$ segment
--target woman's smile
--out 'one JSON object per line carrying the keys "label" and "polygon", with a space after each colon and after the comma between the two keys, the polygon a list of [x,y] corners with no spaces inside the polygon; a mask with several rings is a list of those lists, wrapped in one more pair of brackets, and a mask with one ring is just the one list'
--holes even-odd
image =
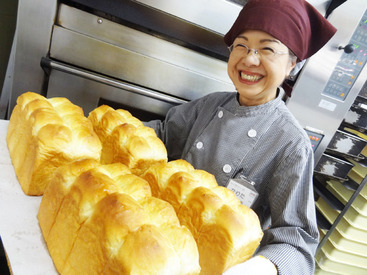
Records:
{"label": "woman's smile", "polygon": [[260,74],[256,73],[254,73],[246,71],[240,71],[240,77],[242,81],[240,82],[244,82],[250,84],[250,85],[255,84],[261,80],[264,76]]}

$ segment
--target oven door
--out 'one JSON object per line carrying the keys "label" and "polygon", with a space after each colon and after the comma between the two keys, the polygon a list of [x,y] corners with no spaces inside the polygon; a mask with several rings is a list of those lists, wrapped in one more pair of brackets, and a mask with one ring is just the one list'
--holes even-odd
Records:
{"label": "oven door", "polygon": [[52,60],[48,58],[43,58],[41,64],[49,76],[47,97],[66,97],[75,104],[82,107],[86,116],[98,106],[105,104],[116,109],[120,108],[130,111],[136,117],[144,121],[155,119],[163,119],[168,110],[172,107],[188,101],[175,97],[119,80],[79,68]]}
{"label": "oven door", "polygon": [[174,43],[82,10],[61,3],[53,30],[49,56],[42,59],[42,66],[49,77],[46,86],[48,97],[57,96],[63,96],[68,98],[74,103],[83,107],[86,114],[101,104],[106,104],[126,109],[130,111],[139,118],[144,116],[144,120],[157,117],[163,117],[171,107],[200,97],[216,91],[233,91],[234,88],[227,74],[227,65],[225,61],[204,54]]}

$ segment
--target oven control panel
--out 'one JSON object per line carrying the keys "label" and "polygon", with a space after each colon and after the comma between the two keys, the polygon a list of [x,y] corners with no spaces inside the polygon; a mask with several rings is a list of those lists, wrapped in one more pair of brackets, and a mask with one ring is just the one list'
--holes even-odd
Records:
{"label": "oven control panel", "polygon": [[344,52],[341,57],[336,66],[322,94],[333,98],[339,100],[344,101],[348,94],[355,81],[359,75],[367,61],[367,10],[362,17],[360,22],[354,32],[348,45],[354,45],[354,51],[350,53]]}
{"label": "oven control panel", "polygon": [[305,129],[305,130],[308,135],[311,142],[311,146],[312,146],[314,152],[315,152],[318,146],[321,142],[322,139],[324,135],[320,133],[315,132],[308,129]]}

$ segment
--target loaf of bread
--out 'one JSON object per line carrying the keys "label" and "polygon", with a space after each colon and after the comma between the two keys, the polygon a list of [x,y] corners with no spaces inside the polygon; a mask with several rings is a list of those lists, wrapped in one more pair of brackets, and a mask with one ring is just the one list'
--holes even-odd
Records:
{"label": "loaf of bread", "polygon": [[141,121],[131,115],[128,111],[120,109],[116,110],[103,104],[91,112],[88,117],[92,123],[95,131],[99,137],[102,143],[102,148],[101,163],[106,164],[118,162],[122,163],[129,167],[133,174],[140,175],[152,165],[156,163],[167,163],[167,152],[163,143],[156,135],[155,131],[151,128],[145,127]]}
{"label": "loaf of bread", "polygon": [[87,171],[100,165],[100,163],[94,160],[87,159],[71,162],[63,166],[58,167],[55,171],[51,180],[44,192],[41,202],[38,214],[38,218],[41,230],[45,240],[47,240],[50,231],[54,223],[60,207],[66,194],[69,192],[76,178],[82,173]]}
{"label": "loaf of bread", "polygon": [[[131,174],[125,174],[129,170],[125,168],[123,164],[116,163],[105,166],[98,166],[81,174],[75,180],[69,192],[65,195],[53,224],[49,232],[46,242],[50,253],[57,269],[61,272],[73,245],[80,227],[93,211],[95,204],[107,194],[117,192],[122,192],[131,188],[135,189],[143,184],[145,188],[138,188],[137,192],[130,194],[139,198],[150,195],[150,187],[140,178]],[[133,183],[128,184],[132,177]]]}
{"label": "loaf of bread", "polygon": [[258,218],[254,211],[246,206],[240,204],[233,192],[224,187],[219,186],[212,189],[201,187],[195,189],[181,206],[178,213],[178,217],[181,223],[189,228],[195,239],[199,249],[200,265],[202,269],[202,274],[221,274],[229,268],[248,259],[252,256],[259,244],[263,235]]}
{"label": "loaf of bread", "polygon": [[65,98],[54,98],[48,99],[36,93],[31,92],[27,92],[18,97],[17,104],[14,109],[10,118],[6,140],[14,169],[19,182],[26,195],[42,195],[55,169],[60,166],[69,162],[80,159],[94,159],[99,161],[102,147],[99,138],[93,130],[91,122],[85,117],[82,109],[75,105]]}
{"label": "loaf of bread", "polygon": [[148,182],[134,174],[124,165],[120,163],[102,165],[90,160],[74,161],[57,169],[43,196],[38,215],[38,220],[50,254],[58,271],[63,274],[199,274],[200,270],[197,245],[191,233],[185,226],[181,226],[173,208],[168,202],[152,197]]}
{"label": "loaf of bread", "polygon": [[[63,272],[65,274],[165,274],[169,275],[176,274],[199,274],[200,270],[197,246],[189,230],[185,227],[180,225],[173,208],[165,201],[152,197],[136,200],[127,195],[119,193],[115,193],[107,196],[99,202],[92,216],[85,222],[81,228]],[[91,260],[81,263],[80,258]]]}
{"label": "loaf of bread", "polygon": [[199,250],[199,258],[201,269],[201,274],[221,274],[230,267],[247,260],[252,256],[259,244],[263,235],[257,215],[251,209],[246,206],[242,205],[233,192],[227,188],[218,186],[213,175],[201,170],[196,170],[184,160],[177,160],[162,164],[154,165],[141,176],[148,181],[151,186],[152,192],[158,197],[172,204],[177,214],[181,224],[187,226],[193,235]]}
{"label": "loaf of bread", "polygon": [[144,126],[142,122],[123,109],[116,109],[103,105],[90,112],[88,119],[84,116],[82,109],[65,98],[46,98],[36,93],[28,92],[19,97],[10,119],[7,137],[7,142],[14,169],[23,190],[28,195],[43,195],[38,214],[39,224],[50,254],[59,273],[65,274],[221,274],[230,267],[251,257],[263,236],[257,216],[251,209],[241,204],[232,191],[218,186],[214,176],[205,171],[196,169],[185,160],[167,161],[167,152],[163,143],[156,135],[153,129]]}
{"label": "loaf of bread", "polygon": [[195,170],[193,166],[185,160],[180,159],[178,160],[172,161],[151,166],[142,176],[145,179],[149,182],[151,189],[152,195],[156,197],[161,197],[161,193],[166,189],[169,178],[174,174],[178,172],[191,172]]}
{"label": "loaf of bread", "polygon": [[131,115],[131,113],[126,110],[120,109],[116,110],[109,106],[105,105],[101,105],[89,113],[88,119],[92,122],[94,130],[102,141],[106,139],[106,137],[110,135],[114,129],[116,127],[123,124],[127,123],[133,125],[137,127],[143,126],[143,123],[138,119]]}

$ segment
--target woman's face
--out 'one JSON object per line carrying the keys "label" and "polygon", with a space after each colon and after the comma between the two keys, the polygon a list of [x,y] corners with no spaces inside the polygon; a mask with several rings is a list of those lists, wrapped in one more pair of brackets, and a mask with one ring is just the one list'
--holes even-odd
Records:
{"label": "woman's face", "polygon": [[[239,94],[239,100],[241,105],[252,106],[259,105],[268,102],[276,97],[277,89],[295,66],[296,62],[295,58],[290,57],[288,48],[278,40],[272,36],[262,31],[252,30],[247,30],[238,36],[233,43],[233,48],[228,61],[228,73]],[[246,46],[251,49],[258,49],[259,51],[256,55],[253,50],[248,53]],[[274,55],[272,51],[276,52]]]}

